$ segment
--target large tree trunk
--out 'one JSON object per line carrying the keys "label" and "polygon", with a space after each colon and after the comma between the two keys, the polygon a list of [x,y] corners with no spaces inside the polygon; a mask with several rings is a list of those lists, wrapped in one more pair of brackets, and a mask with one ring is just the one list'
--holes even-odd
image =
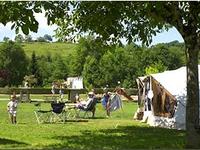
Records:
{"label": "large tree trunk", "polygon": [[190,44],[186,43],[187,64],[187,96],[186,115],[186,148],[200,148],[200,139],[199,120],[199,88],[198,69],[198,55],[199,51],[198,47],[195,42],[193,43],[192,44],[190,40]]}

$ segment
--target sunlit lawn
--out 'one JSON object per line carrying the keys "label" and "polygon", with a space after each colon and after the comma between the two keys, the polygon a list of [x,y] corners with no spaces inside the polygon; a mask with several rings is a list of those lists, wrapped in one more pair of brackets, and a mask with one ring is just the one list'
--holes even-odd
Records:
{"label": "sunlit lawn", "polygon": [[[75,122],[69,121],[64,124],[59,123],[49,124],[37,124],[36,119],[34,113],[35,108],[34,103],[20,103],[18,109],[18,124],[14,125],[10,124],[8,118],[6,110],[6,105],[8,101],[0,101],[0,149],[8,149],[12,148],[23,149],[85,149],[91,150],[102,149],[156,149],[154,148],[163,149],[180,149],[184,148],[185,141],[184,143],[185,132],[181,131],[166,129],[149,127],[148,125],[133,120],[133,114],[137,107],[136,103],[130,102],[124,102],[123,105],[124,105],[123,110],[119,110],[112,113],[111,118],[106,118],[105,112],[102,107],[100,103],[97,104],[96,117],[93,119],[88,119],[84,121]],[[47,103],[43,104],[43,108],[50,109],[50,104]]]}

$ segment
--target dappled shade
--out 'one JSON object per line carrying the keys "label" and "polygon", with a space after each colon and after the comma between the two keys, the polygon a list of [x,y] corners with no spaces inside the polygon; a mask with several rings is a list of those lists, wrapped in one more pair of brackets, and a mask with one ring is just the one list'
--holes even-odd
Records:
{"label": "dappled shade", "polygon": [[[142,148],[144,149],[159,148],[163,148],[163,146],[168,145],[167,149],[168,148],[174,148],[178,149],[182,147],[179,143],[183,144],[184,140],[185,132],[183,131],[172,130],[160,128],[147,127],[125,126],[121,126],[111,129],[104,129],[97,131],[87,130],[81,131],[82,135],[68,136],[55,136],[54,138],[63,142],[60,144],[51,145],[45,148],[59,148],[80,149],[85,149],[89,150],[98,149],[138,149]],[[176,138],[177,142],[173,142]],[[160,136],[162,133],[162,137]]]}

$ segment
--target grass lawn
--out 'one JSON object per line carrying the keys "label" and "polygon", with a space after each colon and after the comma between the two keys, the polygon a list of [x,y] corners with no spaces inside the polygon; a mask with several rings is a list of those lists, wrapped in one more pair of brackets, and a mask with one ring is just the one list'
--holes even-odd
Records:
{"label": "grass lawn", "polygon": [[[124,102],[123,105],[124,105],[123,110],[119,110],[111,114],[111,118],[105,118],[105,112],[102,107],[99,103],[97,104],[96,117],[93,119],[88,119],[87,121],[73,122],[67,122],[64,124],[37,124],[36,119],[34,115],[34,111],[35,107],[33,103],[20,103],[18,109],[18,124],[14,125],[10,124],[8,118],[6,110],[6,105],[8,101],[0,100],[0,149],[68,149],[72,150],[77,149],[91,150],[102,149],[106,150],[117,149],[156,149],[154,148],[163,149],[165,148],[170,149],[183,149],[185,144],[184,140],[185,136],[185,131],[180,131],[168,129],[150,127],[146,124],[136,121],[132,120],[133,114],[137,107],[136,103],[130,102]],[[51,104],[45,103],[42,106],[48,110]]]}

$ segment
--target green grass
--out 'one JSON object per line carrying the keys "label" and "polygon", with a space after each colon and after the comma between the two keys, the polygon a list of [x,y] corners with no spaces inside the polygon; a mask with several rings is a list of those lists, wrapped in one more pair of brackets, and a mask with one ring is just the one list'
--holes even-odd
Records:
{"label": "green grass", "polygon": [[23,49],[24,49],[26,54],[27,54],[27,56],[31,57],[33,51],[35,51],[36,55],[38,56],[42,55],[47,56],[45,55],[51,54],[51,56],[57,55],[58,53],[58,55],[63,54],[60,56],[65,57],[70,54],[72,54],[75,50],[77,45],[76,44],[66,43],[54,43],[38,42],[34,42],[32,43],[22,43]]}
{"label": "green grass", "polygon": [[[52,55],[50,56],[60,55],[64,58],[70,54],[72,54],[75,50],[77,46],[77,44],[71,43],[56,42],[51,43],[45,42],[31,42],[29,43],[23,43],[21,44],[24,50],[28,57],[31,57],[33,51],[35,51],[36,55],[38,56],[45,55],[43,56]],[[3,43],[4,42],[0,42],[0,47]]]}
{"label": "green grass", "polygon": [[[116,149],[156,149],[154,148],[163,149],[165,148],[170,149],[183,149],[185,144],[184,140],[185,136],[185,131],[180,131],[168,129],[149,127],[146,123],[141,123],[132,119],[134,113],[137,107],[136,103],[128,102],[124,102],[123,105],[124,105],[123,110],[119,110],[112,113],[110,118],[105,118],[105,112],[100,103],[97,104],[96,117],[93,119],[89,119],[85,122],[67,122],[64,124],[37,124],[35,117],[33,113],[35,109],[34,103],[20,103],[18,109],[18,124],[14,125],[10,124],[8,118],[6,110],[6,105],[8,101],[0,101],[0,149],[71,149],[69,150],[82,149],[86,150],[101,149],[107,150]],[[50,104],[45,103],[41,106],[46,109],[50,109]]]}

